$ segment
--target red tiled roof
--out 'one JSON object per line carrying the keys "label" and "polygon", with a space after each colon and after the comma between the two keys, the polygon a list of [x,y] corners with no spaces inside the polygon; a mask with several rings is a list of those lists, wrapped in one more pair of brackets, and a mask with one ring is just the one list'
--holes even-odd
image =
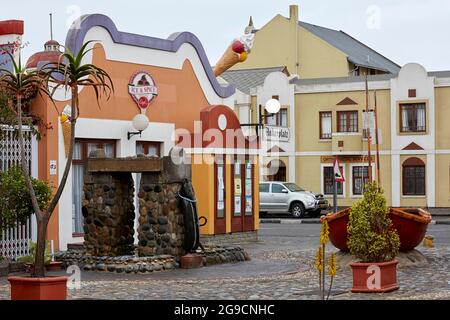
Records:
{"label": "red tiled roof", "polygon": [[33,54],[28,60],[26,66],[26,68],[35,68],[37,67],[39,62],[58,62],[61,53],[57,51],[44,51]]}

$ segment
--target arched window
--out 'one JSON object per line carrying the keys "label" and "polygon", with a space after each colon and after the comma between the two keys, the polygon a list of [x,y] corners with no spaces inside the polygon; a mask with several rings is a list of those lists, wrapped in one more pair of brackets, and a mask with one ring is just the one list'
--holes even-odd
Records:
{"label": "arched window", "polygon": [[270,181],[279,181],[286,182],[286,166],[284,162],[281,160],[277,159],[269,162],[267,166],[267,180]]}
{"label": "arched window", "polygon": [[404,161],[403,166],[403,195],[413,196],[422,195],[426,195],[425,182],[425,163],[420,159],[415,157],[411,157]]}

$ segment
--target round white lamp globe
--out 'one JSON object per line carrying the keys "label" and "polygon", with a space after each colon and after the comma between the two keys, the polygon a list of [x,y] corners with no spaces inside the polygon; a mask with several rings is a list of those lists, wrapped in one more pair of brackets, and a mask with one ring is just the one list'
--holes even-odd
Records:
{"label": "round white lamp globe", "polygon": [[140,132],[146,129],[149,125],[149,120],[146,115],[142,114],[138,114],[133,118],[132,123],[134,129]]}
{"label": "round white lamp globe", "polygon": [[267,101],[265,107],[266,111],[271,114],[278,113],[281,107],[281,106],[280,102],[276,99],[271,99]]}

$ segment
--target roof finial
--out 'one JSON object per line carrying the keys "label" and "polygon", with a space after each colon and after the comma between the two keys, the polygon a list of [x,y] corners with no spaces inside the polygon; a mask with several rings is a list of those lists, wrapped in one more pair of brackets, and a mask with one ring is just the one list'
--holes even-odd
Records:
{"label": "roof finial", "polygon": [[249,34],[253,33],[253,32],[255,29],[253,23],[252,16],[250,16],[249,23],[247,27],[245,29],[245,34]]}
{"label": "roof finial", "polygon": [[53,40],[53,33],[52,18],[52,13],[49,14],[50,18],[50,40]]}

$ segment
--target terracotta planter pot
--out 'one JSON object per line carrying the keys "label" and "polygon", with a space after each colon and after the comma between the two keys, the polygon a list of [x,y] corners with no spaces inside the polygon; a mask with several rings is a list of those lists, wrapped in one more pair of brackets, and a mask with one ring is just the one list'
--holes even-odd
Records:
{"label": "terracotta planter pot", "polygon": [[380,293],[393,291],[399,288],[397,281],[397,270],[396,268],[398,263],[397,259],[392,261],[379,263],[352,263],[350,264],[353,274],[353,285],[352,292],[359,293]]}
{"label": "terracotta planter pot", "polygon": [[[62,269],[62,262],[54,261],[53,263],[53,261],[49,263],[51,264],[45,265],[45,270],[48,271],[57,271]],[[34,271],[34,265],[32,264],[26,264],[27,269],[29,273],[33,273]]]}
{"label": "terracotta planter pot", "polygon": [[50,264],[45,266],[45,269],[48,271],[57,271],[62,269],[62,262],[57,261],[54,261],[50,262]]}
{"label": "terracotta planter pot", "polygon": [[11,286],[11,300],[66,300],[67,296],[67,281],[69,277],[65,276],[51,277],[40,278],[24,277],[12,276],[7,278]]}

